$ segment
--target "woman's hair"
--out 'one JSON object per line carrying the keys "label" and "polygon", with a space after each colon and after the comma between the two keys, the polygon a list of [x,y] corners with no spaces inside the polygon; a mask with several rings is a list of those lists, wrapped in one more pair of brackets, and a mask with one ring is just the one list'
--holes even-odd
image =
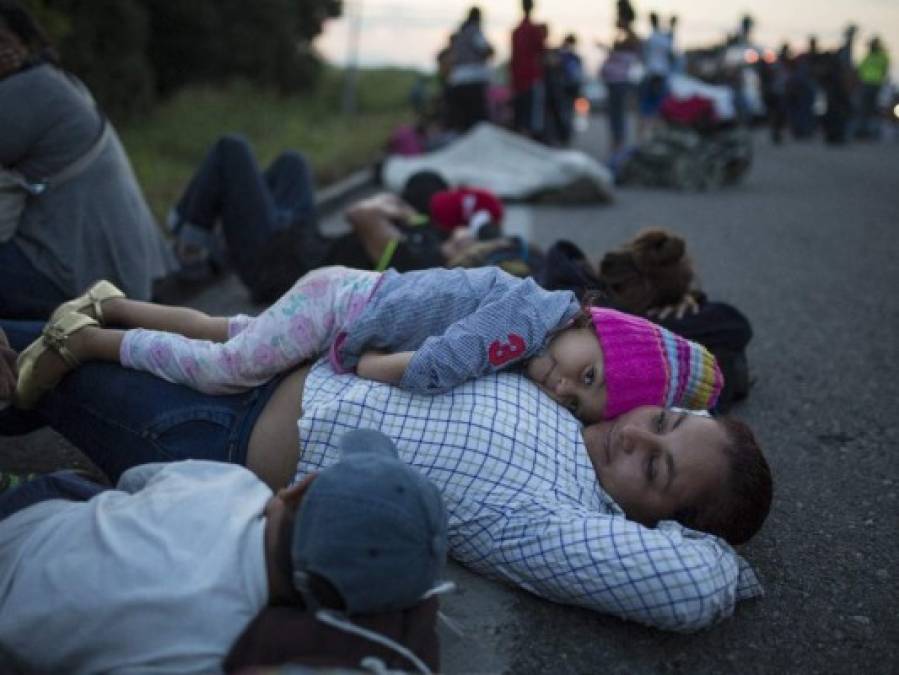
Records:
{"label": "woman's hair", "polygon": [[686,242],[680,237],[660,227],[642,231],[622,247],[606,254],[600,262],[600,278],[609,299],[616,308],[635,314],[644,314],[648,309],[679,303],[689,290],[694,278],[692,263],[686,253]]}
{"label": "woman's hair", "polygon": [[32,56],[48,61],[59,66],[58,56],[44,30],[22,3],[17,0],[0,0],[0,27],[5,26],[19,38]]}
{"label": "woman's hair", "polygon": [[723,450],[729,464],[728,476],[716,495],[705,502],[683,510],[675,515],[675,520],[693,529],[711,533],[724,539],[734,545],[744,543],[754,536],[762,526],[770,510],[773,494],[773,483],[770,468],[750,428],[740,420],[729,416],[723,416],[716,419],[724,429],[728,441]]}

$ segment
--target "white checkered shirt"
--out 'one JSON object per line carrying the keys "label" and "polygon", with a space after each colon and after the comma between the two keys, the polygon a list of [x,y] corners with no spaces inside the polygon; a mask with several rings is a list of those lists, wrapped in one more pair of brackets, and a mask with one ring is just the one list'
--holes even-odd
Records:
{"label": "white checkered shirt", "polygon": [[626,519],[618,506],[600,488],[582,438],[580,423],[523,376],[508,373],[486,376],[438,396],[417,395],[350,375],[335,375],[326,361],[319,361],[306,380],[299,430],[302,452],[296,479],[338,461],[338,441],[346,430],[362,427],[379,429],[395,441],[401,458],[420,469],[441,489],[449,515],[449,545],[453,557],[474,570],[518,586],[553,601],[579,605],[664,629],[687,631],[699,629],[731,615],[737,600],[763,594],[752,568],[723,541],[667,521],[652,530]]}

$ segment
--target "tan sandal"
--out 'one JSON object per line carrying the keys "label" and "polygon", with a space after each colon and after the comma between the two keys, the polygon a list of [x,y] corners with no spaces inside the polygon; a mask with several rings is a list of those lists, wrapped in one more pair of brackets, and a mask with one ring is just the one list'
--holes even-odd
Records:
{"label": "tan sandal", "polygon": [[51,381],[37,381],[35,369],[39,360],[46,352],[51,350],[58,354],[69,367],[73,369],[80,365],[80,362],[67,346],[69,336],[85,327],[99,325],[97,320],[75,311],[63,315],[55,321],[49,322],[43,330],[41,336],[25,349],[17,358],[18,376],[16,388],[13,398],[13,405],[20,409],[32,409],[43,395],[55,387],[65,373]]}
{"label": "tan sandal", "polygon": [[126,297],[124,292],[108,281],[102,280],[95,283],[82,295],[57,307],[51,315],[49,320],[48,325],[58,321],[62,316],[75,312],[83,314],[85,309],[92,309],[96,320],[100,325],[104,325],[101,303],[108,299]]}

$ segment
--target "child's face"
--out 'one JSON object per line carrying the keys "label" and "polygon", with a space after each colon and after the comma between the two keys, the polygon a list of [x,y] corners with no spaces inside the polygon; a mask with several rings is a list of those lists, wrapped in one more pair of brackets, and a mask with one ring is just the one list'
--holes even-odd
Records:
{"label": "child's face", "polygon": [[703,503],[712,498],[726,480],[729,468],[724,449],[728,441],[723,427],[712,418],[653,406],[644,406],[625,413],[615,419],[585,428],[583,433],[589,454],[601,486],[621,507],[629,519],[651,526],[664,519],[670,519],[681,509]]}
{"label": "child's face", "polygon": [[593,327],[563,329],[551,340],[546,350],[528,362],[525,371],[526,375],[554,400],[566,407],[580,420],[588,424],[600,421],[605,407],[606,397],[602,351]]}

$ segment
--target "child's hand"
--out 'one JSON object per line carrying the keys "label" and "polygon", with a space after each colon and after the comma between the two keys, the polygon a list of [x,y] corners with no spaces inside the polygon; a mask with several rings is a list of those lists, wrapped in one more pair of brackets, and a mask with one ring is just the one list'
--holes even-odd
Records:
{"label": "child's hand", "polygon": [[392,384],[399,384],[414,353],[412,351],[392,353],[386,353],[370,351],[362,355],[356,369],[357,375],[367,379]]}

